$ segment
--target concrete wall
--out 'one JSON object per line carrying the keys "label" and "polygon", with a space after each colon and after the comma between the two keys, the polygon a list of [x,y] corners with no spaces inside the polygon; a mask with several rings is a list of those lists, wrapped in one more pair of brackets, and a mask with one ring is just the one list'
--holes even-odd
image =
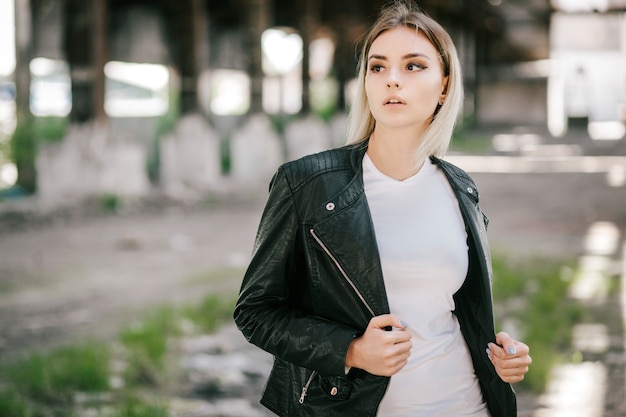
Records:
{"label": "concrete wall", "polygon": [[531,79],[529,80],[504,80],[480,85],[477,90],[477,104],[476,120],[479,125],[524,125],[545,126],[547,122],[547,79]]}

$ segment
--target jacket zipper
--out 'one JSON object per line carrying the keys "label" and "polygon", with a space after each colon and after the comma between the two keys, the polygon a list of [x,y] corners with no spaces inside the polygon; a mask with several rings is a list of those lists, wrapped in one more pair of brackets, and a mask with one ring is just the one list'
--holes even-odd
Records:
{"label": "jacket zipper", "polygon": [[354,283],[349,277],[337,260],[330,251],[327,247],[316,234],[314,229],[310,228],[310,233],[323,250],[330,258],[336,266],[340,272],[343,277],[349,284],[373,317],[376,316],[373,309],[369,305]]}
{"label": "jacket zipper", "polygon": [[308,389],[314,378],[318,373],[317,371],[313,371],[309,378],[308,379],[305,385],[302,389],[301,394],[299,399],[299,403],[302,404],[304,403],[306,395],[307,395]]}
{"label": "jacket zipper", "polygon": [[[314,229],[310,229],[310,233],[315,240],[320,246],[327,255],[333,262],[343,277],[348,283],[352,288],[356,294],[373,317],[376,316],[374,312],[358,289],[353,282],[348,276],[343,268],[327,247],[315,233]],[[313,380],[318,373],[317,371],[313,371],[306,383],[302,389],[299,401],[300,404],[303,404],[307,395],[308,390]]]}

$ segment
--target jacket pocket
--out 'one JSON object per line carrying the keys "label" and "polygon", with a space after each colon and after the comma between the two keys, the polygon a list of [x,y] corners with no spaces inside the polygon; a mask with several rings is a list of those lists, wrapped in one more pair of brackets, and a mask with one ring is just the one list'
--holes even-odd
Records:
{"label": "jacket pocket", "polygon": [[320,386],[321,390],[325,393],[328,398],[335,401],[342,401],[348,399],[352,391],[354,385],[353,382],[346,378],[324,376],[320,378]]}
{"label": "jacket pocket", "polygon": [[310,388],[310,386],[314,379],[318,374],[318,372],[317,371],[313,371],[308,378],[305,384],[302,388],[301,393],[299,399],[299,403],[303,405],[307,395]]}

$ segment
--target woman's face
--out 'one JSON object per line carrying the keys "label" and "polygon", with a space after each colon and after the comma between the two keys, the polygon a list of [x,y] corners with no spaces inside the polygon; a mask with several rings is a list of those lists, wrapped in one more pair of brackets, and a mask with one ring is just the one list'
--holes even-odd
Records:
{"label": "woman's face", "polygon": [[443,74],[439,53],[423,34],[407,27],[398,27],[381,33],[371,45],[367,59],[367,71],[365,81],[365,89],[371,113],[376,121],[377,126],[382,125],[389,128],[404,128],[411,127],[424,131],[430,123],[439,100],[444,98],[447,79]]}

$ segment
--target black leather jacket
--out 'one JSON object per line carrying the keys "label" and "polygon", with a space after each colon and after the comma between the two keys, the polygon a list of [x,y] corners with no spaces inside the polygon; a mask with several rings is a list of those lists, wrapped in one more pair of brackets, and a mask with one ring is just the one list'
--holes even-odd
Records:
{"label": "black leather jacket", "polygon": [[[374,416],[388,384],[388,378],[371,375],[363,370],[353,369],[346,376],[344,366],[347,349],[353,338],[364,332],[372,316],[389,313],[389,309],[373,227],[362,180],[362,160],[368,143],[364,143],[323,152],[281,166],[271,181],[269,198],[259,226],[252,259],[244,278],[234,316],[238,327],[249,341],[274,355],[275,361],[261,400],[262,404],[280,416],[314,416],[319,417]],[[471,178],[462,170],[440,159],[432,158],[447,177],[458,200],[468,233],[469,267],[465,282],[455,296],[456,314],[469,349],[485,400],[492,417],[512,417],[517,415],[515,395],[511,387],[498,377],[486,354],[487,343],[495,340],[491,292],[491,260],[486,235],[486,220],[478,205],[478,192]]]}

